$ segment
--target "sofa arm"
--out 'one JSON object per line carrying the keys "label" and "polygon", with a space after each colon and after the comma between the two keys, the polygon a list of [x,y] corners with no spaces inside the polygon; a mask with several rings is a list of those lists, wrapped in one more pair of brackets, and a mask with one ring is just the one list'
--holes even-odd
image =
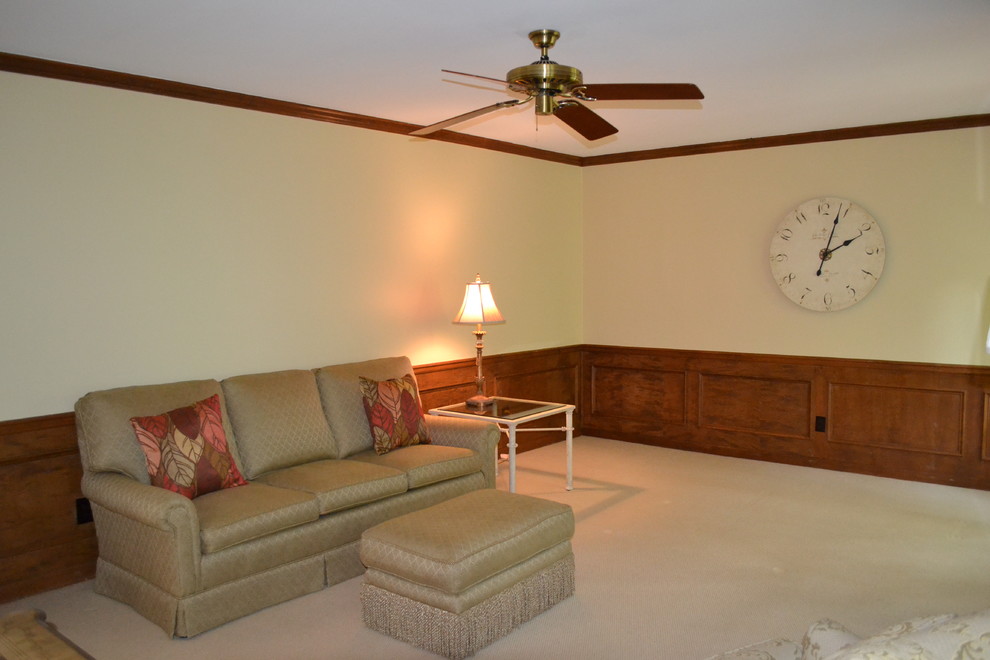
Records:
{"label": "sofa arm", "polygon": [[105,472],[101,473],[84,473],[81,492],[91,501],[101,559],[133,573],[173,595],[181,596],[193,593],[198,589],[201,551],[198,516],[193,502],[180,494],[138,482],[122,474]]}
{"label": "sofa arm", "polygon": [[498,426],[493,423],[468,419],[425,415],[433,444],[471,449],[478,452],[482,461],[482,470],[487,487],[495,487],[495,470],[500,432]]}

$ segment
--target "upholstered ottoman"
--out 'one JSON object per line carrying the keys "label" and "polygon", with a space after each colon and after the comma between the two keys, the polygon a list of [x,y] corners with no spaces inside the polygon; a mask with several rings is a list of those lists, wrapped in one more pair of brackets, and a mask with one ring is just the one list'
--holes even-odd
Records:
{"label": "upholstered ottoman", "polygon": [[361,593],[364,621],[368,627],[429,651],[452,658],[465,658],[574,593],[574,560],[570,542],[574,529],[574,516],[570,506],[538,498],[485,488],[385,522],[363,532],[359,556],[367,568]]}

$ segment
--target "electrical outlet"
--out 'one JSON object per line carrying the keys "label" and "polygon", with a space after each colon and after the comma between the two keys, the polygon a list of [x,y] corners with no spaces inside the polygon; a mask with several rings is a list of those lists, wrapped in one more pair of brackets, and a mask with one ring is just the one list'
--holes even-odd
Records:
{"label": "electrical outlet", "polygon": [[89,500],[86,498],[79,498],[75,500],[76,510],[76,519],[77,525],[79,525],[93,522],[93,516],[91,506]]}

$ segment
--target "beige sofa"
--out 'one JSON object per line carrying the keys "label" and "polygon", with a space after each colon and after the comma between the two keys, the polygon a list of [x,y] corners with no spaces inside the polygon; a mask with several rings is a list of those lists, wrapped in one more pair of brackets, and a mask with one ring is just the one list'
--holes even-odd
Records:
{"label": "beige sofa", "polygon": [[[413,373],[408,358],[388,358],[310,370],[296,370],[238,376],[221,381],[207,380],[114,389],[87,394],[76,403],[77,429],[83,468],[82,492],[92,504],[99,546],[95,590],[128,604],[171,635],[189,637],[265,607],[323,588],[364,573],[358,556],[360,533],[381,522],[476,489],[493,487],[498,431],[492,424],[426,415],[432,442],[376,454],[358,379],[387,380]],[[247,484],[191,498],[150,484],[146,461],[129,419],[160,414],[217,395],[230,451]]]}

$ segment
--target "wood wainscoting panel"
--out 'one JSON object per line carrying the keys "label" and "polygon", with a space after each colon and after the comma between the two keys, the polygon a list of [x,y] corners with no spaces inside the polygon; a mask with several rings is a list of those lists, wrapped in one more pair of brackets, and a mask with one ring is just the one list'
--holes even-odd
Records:
{"label": "wood wainscoting panel", "polygon": [[791,380],[717,374],[713,373],[699,373],[699,426],[703,429],[757,433],[788,438],[810,439],[811,382]]}
{"label": "wood wainscoting panel", "polygon": [[[575,352],[569,361],[539,359],[509,360],[500,367],[494,383],[494,391],[498,396],[560,403],[577,404],[579,394],[580,354]],[[517,434],[517,453],[564,440],[564,434],[560,431],[530,431]],[[562,429],[566,424],[566,415],[560,414],[518,426],[518,430],[529,428],[550,429]],[[500,452],[508,453],[507,438],[503,435]],[[572,423],[579,421],[579,415],[572,415]],[[575,436],[581,432],[575,429]]]}
{"label": "wood wainscoting panel", "polygon": [[[585,434],[674,448],[928,482],[990,489],[990,367],[862,360],[587,345],[583,347],[581,419]],[[675,401],[682,388],[672,374],[684,374],[685,417],[656,402]]]}
{"label": "wood wainscoting panel", "polygon": [[593,415],[630,420],[651,421],[659,420],[668,423],[685,424],[687,415],[687,377],[685,371],[671,371],[593,364],[590,368],[590,400],[583,404],[590,407]]}
{"label": "wood wainscoting panel", "polygon": [[965,392],[902,387],[830,382],[829,387],[828,418],[832,420],[828,437],[828,442],[962,457],[964,437],[965,407]]}
{"label": "wood wainscoting panel", "polygon": [[676,448],[808,465],[816,450],[812,430],[814,394],[813,382],[818,376],[815,367],[778,358],[655,349],[585,346],[583,365],[582,429],[588,434]]}
{"label": "wood wainscoting panel", "polygon": [[22,420],[0,422],[0,602],[6,602],[87,579],[95,573],[96,543],[94,526],[91,522],[77,523],[77,501],[81,496],[81,468],[72,412]]}
{"label": "wood wainscoting panel", "polygon": [[27,419],[0,422],[0,465],[18,462],[78,451],[74,413],[62,413]]}
{"label": "wood wainscoting panel", "polygon": [[990,461],[990,392],[984,392],[983,413],[982,453],[980,458],[984,461]]}

